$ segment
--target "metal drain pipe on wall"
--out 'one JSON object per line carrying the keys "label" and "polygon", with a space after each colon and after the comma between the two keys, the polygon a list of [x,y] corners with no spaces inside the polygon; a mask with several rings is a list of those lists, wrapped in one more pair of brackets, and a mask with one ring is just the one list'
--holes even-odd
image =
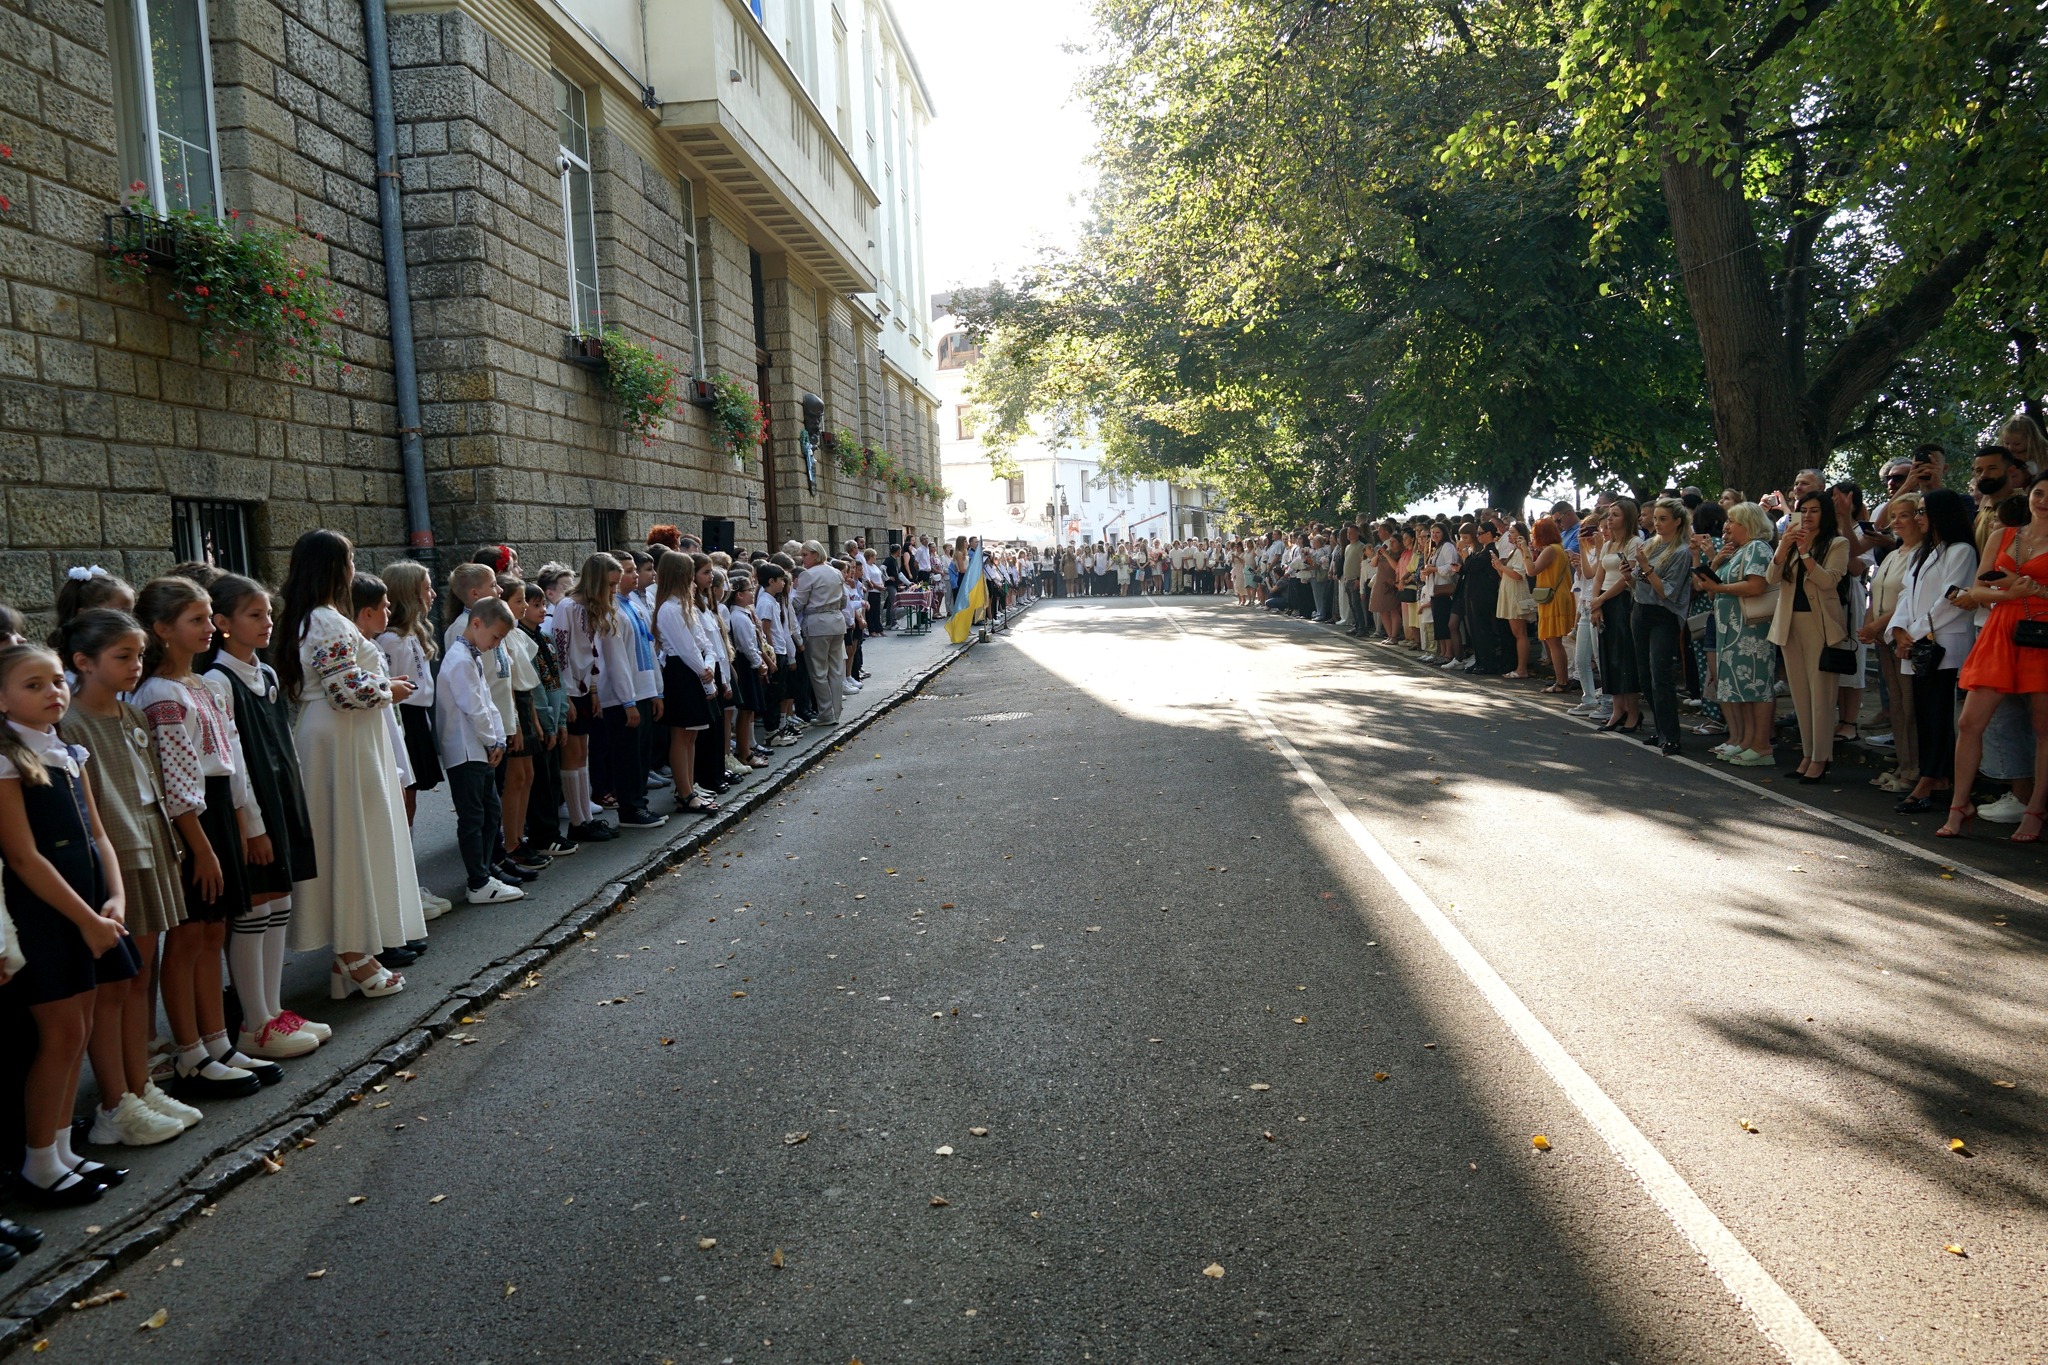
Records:
{"label": "metal drain pipe on wall", "polygon": [[399,447],[405,499],[408,551],[434,572],[435,552],[424,465],[413,331],[401,214],[390,60],[384,0],[363,0],[367,59],[369,66],[376,186],[389,319]]}

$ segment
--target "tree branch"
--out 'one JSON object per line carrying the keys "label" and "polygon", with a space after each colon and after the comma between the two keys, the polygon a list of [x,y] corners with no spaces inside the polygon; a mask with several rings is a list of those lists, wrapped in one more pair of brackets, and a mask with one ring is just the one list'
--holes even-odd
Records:
{"label": "tree branch", "polygon": [[1445,0],[1442,9],[1463,42],[1469,54],[1478,56],[1479,48],[1469,24],[1457,0]]}
{"label": "tree branch", "polygon": [[1786,47],[1831,6],[1833,0],[1805,0],[1804,8],[1796,8],[1785,15],[1764,38],[1760,45],[1742,62],[1742,70],[1747,74],[1752,74]]}
{"label": "tree branch", "polygon": [[1834,433],[1844,425],[1856,405],[1881,383],[1903,356],[1943,319],[1961,285],[1984,263],[1995,241],[1988,230],[1950,252],[1894,303],[1866,319],[1841,342],[1803,396],[1803,416],[1810,445],[1816,451],[1830,449]]}

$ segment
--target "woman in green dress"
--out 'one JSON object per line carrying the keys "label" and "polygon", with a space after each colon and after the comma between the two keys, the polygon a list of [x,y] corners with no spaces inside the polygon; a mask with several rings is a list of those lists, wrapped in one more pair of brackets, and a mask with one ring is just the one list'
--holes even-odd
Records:
{"label": "woman in green dress", "polygon": [[1755,608],[1752,601],[1774,591],[1764,577],[1772,556],[1772,521],[1758,504],[1743,503],[1728,511],[1722,546],[1712,561],[1712,578],[1701,577],[1697,587],[1711,596],[1714,605],[1717,692],[1730,738],[1712,752],[1735,766],[1770,766],[1772,762],[1774,648],[1768,638],[1772,613]]}

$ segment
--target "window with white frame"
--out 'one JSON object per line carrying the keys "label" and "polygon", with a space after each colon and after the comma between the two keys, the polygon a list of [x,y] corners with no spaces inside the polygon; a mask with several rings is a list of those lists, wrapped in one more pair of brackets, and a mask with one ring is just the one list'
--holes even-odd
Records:
{"label": "window with white frame", "polygon": [[220,193],[205,0],[109,0],[106,11],[115,78],[117,133],[123,175],[138,205],[160,215],[183,211],[218,216]]}
{"label": "window with white frame", "polygon": [[584,91],[557,73],[555,77],[560,152],[559,165],[565,256],[569,288],[571,334],[581,336],[598,334],[603,324],[597,272],[587,109]]}
{"label": "window with white frame", "polygon": [[693,355],[693,372],[700,377],[708,375],[701,294],[700,258],[694,186],[686,177],[680,181],[681,242],[685,285],[688,291],[687,312]]}
{"label": "window with white frame", "polygon": [[1020,476],[1006,476],[1006,501],[1012,505],[1021,504],[1025,500],[1024,479]]}

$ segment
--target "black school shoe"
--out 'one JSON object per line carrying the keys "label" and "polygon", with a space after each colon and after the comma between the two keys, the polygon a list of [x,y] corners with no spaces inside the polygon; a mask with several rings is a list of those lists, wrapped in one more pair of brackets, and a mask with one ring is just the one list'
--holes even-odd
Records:
{"label": "black school shoe", "polygon": [[209,1078],[197,1072],[187,1073],[176,1070],[165,1088],[174,1098],[187,1101],[204,1101],[245,1097],[257,1093],[262,1087],[262,1081],[254,1071],[246,1068],[235,1068],[249,1071],[246,1076],[231,1078]]}
{"label": "black school shoe", "polygon": [[43,1234],[41,1230],[18,1223],[0,1216],[0,1243],[20,1252],[32,1252],[42,1246]]}
{"label": "black school shoe", "polygon": [[106,1187],[93,1180],[79,1178],[66,1185],[61,1178],[56,1188],[43,1188],[18,1172],[13,1178],[13,1193],[21,1202],[41,1209],[58,1209],[76,1207],[96,1202],[103,1196]]}

